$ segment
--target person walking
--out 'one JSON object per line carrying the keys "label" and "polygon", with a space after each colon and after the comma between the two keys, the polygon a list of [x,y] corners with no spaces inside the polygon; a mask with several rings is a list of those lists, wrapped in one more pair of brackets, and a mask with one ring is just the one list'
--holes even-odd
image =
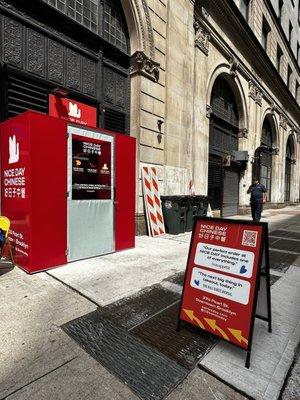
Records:
{"label": "person walking", "polygon": [[263,209],[263,205],[266,201],[266,191],[267,193],[266,187],[262,184],[260,184],[258,178],[254,177],[252,181],[252,186],[251,184],[246,193],[251,195],[250,198],[250,202],[251,208],[252,218],[254,222],[259,222],[261,218],[261,214]]}

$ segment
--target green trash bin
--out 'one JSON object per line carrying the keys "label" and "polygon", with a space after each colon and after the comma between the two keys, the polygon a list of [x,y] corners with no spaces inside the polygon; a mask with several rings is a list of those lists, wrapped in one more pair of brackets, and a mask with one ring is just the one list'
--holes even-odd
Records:
{"label": "green trash bin", "polygon": [[193,200],[198,206],[197,216],[207,216],[208,205],[209,201],[208,200],[208,196],[200,195],[196,195],[198,196],[193,196],[194,198]]}
{"label": "green trash bin", "polygon": [[188,232],[192,231],[194,222],[194,218],[197,216],[198,210],[199,205],[195,202],[194,201],[194,197],[196,196],[187,196],[188,198],[188,206],[186,222],[186,232]]}
{"label": "green trash bin", "polygon": [[197,197],[196,201],[197,201],[199,206],[198,209],[197,216],[200,217],[205,217],[207,216],[208,204],[208,196],[195,196]]}
{"label": "green trash bin", "polygon": [[194,218],[197,216],[206,216],[207,214],[208,202],[208,196],[196,195],[194,196],[186,196],[188,199],[188,207],[186,221],[186,231],[188,232],[192,231],[194,222]]}
{"label": "green trash bin", "polygon": [[184,233],[186,228],[186,218],[188,206],[188,202],[185,196],[161,196],[162,208],[164,219],[166,232],[171,234],[175,234]]}

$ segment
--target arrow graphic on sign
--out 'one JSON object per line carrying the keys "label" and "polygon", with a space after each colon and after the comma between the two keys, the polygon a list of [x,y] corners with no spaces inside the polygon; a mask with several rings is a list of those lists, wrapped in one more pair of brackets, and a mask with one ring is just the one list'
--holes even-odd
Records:
{"label": "arrow graphic on sign", "polygon": [[229,341],[229,338],[225,332],[218,326],[217,325],[216,320],[205,318],[204,319],[211,328],[213,331],[217,331],[221,334],[223,338]]}
{"label": "arrow graphic on sign", "polygon": [[248,340],[242,336],[242,331],[240,330],[228,328],[228,329],[232,334],[240,343],[244,342],[247,346],[248,344]]}
{"label": "arrow graphic on sign", "polygon": [[188,317],[191,321],[195,321],[199,326],[200,327],[205,330],[205,328],[202,322],[194,315],[194,311],[193,310],[183,309],[183,310]]}

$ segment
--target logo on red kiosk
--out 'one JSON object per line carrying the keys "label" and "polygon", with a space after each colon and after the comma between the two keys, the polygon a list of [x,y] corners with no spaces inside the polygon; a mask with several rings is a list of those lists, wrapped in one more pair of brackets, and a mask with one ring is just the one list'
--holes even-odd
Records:
{"label": "logo on red kiosk", "polygon": [[75,103],[73,104],[70,100],[69,102],[69,111],[68,113],[69,117],[72,117],[80,119],[81,117],[81,111],[77,104]]}
{"label": "logo on red kiosk", "polygon": [[7,143],[8,153],[6,153],[4,159],[5,159],[4,163],[2,179],[3,191],[3,198],[11,198],[26,199],[26,186],[27,182],[26,171],[26,166],[20,158],[20,142],[23,147],[22,137],[20,137],[18,142],[16,134],[12,133],[7,135]]}
{"label": "logo on red kiosk", "polygon": [[49,115],[67,120],[71,122],[89,126],[96,127],[96,123],[97,117],[96,107],[94,107],[75,101],[71,99],[64,98],[50,94],[49,97]]}
{"label": "logo on red kiosk", "polygon": [[17,163],[19,160],[19,143],[17,142],[16,137],[14,134],[13,136],[9,137],[9,159],[8,163],[11,164]]}

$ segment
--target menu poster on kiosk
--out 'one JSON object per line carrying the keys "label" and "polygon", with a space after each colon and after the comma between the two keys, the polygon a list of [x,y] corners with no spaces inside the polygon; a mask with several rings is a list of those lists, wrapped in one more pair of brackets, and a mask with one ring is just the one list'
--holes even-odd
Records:
{"label": "menu poster on kiosk", "polygon": [[111,182],[111,143],[106,141],[89,138],[81,136],[73,135],[72,138],[72,200],[89,200],[112,199]]}
{"label": "menu poster on kiosk", "polygon": [[[252,337],[260,277],[262,272],[261,267],[263,249],[268,256],[267,224],[243,221],[198,217],[195,221],[188,260],[179,317],[178,331],[180,327],[180,321],[183,320],[211,333],[247,351],[246,366],[249,368]],[[268,306],[268,315],[263,319],[269,322],[269,331],[271,331],[269,260],[265,266],[268,286],[264,292]]]}

